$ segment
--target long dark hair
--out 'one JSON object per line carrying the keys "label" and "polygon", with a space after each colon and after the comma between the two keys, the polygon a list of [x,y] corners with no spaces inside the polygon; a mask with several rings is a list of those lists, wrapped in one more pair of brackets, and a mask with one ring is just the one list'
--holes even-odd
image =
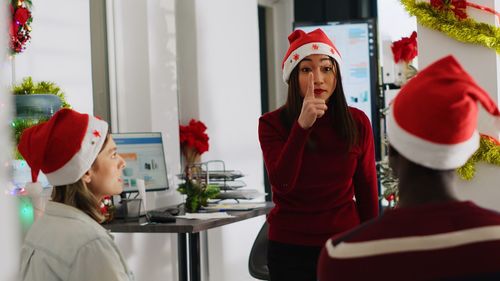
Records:
{"label": "long dark hair", "polygon": [[[329,113],[332,117],[332,125],[338,134],[346,141],[348,149],[349,150],[354,146],[358,144],[359,132],[355,121],[351,114],[347,104],[343,88],[339,65],[334,59],[330,58],[336,70],[336,87],[327,104]],[[301,112],[303,102],[303,98],[301,95],[299,83],[299,65],[293,69],[290,75],[289,81],[287,101],[283,107],[281,118],[283,122],[288,129],[291,129],[292,124],[297,120]]]}

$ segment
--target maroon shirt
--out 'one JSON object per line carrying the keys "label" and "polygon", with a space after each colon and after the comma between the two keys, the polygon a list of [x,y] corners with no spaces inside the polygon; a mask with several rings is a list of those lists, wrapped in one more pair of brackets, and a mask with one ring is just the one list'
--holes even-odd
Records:
{"label": "maroon shirt", "polygon": [[347,143],[336,133],[331,115],[327,112],[322,118],[317,119],[312,128],[303,130],[295,120],[290,130],[285,127],[281,118],[281,109],[263,115],[259,121],[259,138],[272,189],[275,206],[268,216],[269,228],[269,239],[279,242],[301,245],[322,246],[330,236],[350,229],[365,221],[378,216],[378,201],[373,138],[370,122],[363,112],[354,108],[349,108],[358,127],[360,143],[347,152]]}
{"label": "maroon shirt", "polygon": [[468,201],[424,205],[416,207],[408,207],[387,211],[382,216],[351,231],[328,240],[318,262],[318,277],[319,281],[344,280],[460,280],[500,280],[500,213],[481,208]]}

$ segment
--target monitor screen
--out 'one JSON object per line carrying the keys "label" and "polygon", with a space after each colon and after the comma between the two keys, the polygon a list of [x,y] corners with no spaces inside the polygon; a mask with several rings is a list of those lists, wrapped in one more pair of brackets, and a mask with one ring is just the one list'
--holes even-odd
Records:
{"label": "monitor screen", "polygon": [[375,138],[377,159],[380,159],[379,144],[380,125],[378,107],[378,70],[376,32],[375,20],[371,19],[358,20],[342,22],[310,23],[295,23],[293,28],[303,30],[307,32],[313,31],[314,29],[321,28],[330,39],[339,51],[341,56],[342,62],[340,66],[345,97],[348,105],[359,109],[364,112],[371,121]]}
{"label": "monitor screen", "polygon": [[123,171],[122,176],[124,184],[123,192],[138,192],[136,181],[138,179],[143,179],[145,183],[145,187],[146,191],[154,191],[165,190],[169,188],[167,176],[166,162],[165,160],[161,133],[157,132],[151,133],[113,133],[112,136],[117,146],[117,152],[126,162],[126,166]]}

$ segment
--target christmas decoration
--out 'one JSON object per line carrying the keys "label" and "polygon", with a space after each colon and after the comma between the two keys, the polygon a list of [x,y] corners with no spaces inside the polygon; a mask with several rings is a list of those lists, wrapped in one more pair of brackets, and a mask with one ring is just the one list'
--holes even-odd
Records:
{"label": "christmas decoration", "polygon": [[[21,135],[24,130],[35,125],[40,124],[47,121],[49,119],[47,118],[45,119],[15,119],[11,124],[12,129],[13,127],[14,133],[15,143],[16,145],[20,142],[19,141]],[[15,159],[18,160],[22,160],[23,158],[17,149],[16,147],[15,150]]]}
{"label": "christmas decoration", "polygon": [[[27,77],[23,79],[22,84],[14,85],[12,89],[12,93],[16,96],[21,96],[36,95],[47,94],[56,96],[60,99],[62,108],[71,108],[71,106],[66,102],[64,93],[55,83],[47,81],[33,82],[32,77]],[[13,130],[16,147],[15,148],[15,159],[19,160],[23,159],[17,150],[17,144],[19,143],[19,139],[23,131],[28,128],[33,126],[44,122],[48,120],[51,116],[33,116],[26,118],[16,118],[12,121],[11,126]]]}
{"label": "christmas decoration", "polygon": [[111,196],[105,196],[102,200],[100,204],[100,210],[102,214],[103,214],[105,218],[103,222],[104,223],[109,222],[114,219],[114,214],[116,210],[116,208],[113,203]]}
{"label": "christmas decoration", "polygon": [[185,161],[184,175],[183,176],[185,182],[179,185],[177,190],[182,194],[187,195],[185,206],[187,212],[197,212],[201,206],[207,206],[208,202],[208,199],[213,198],[220,192],[219,186],[209,185],[201,170],[200,161],[200,155],[209,150],[208,136],[205,132],[207,128],[203,122],[193,119],[192,118],[187,126],[180,125],[180,142],[181,148]]}
{"label": "christmas decoration", "polygon": [[288,37],[290,45],[282,62],[283,77],[283,81],[288,84],[289,77],[294,68],[298,65],[303,58],[313,54],[320,54],[328,56],[334,59],[337,63],[341,64],[341,56],[336,47],[322,29],[319,28],[307,33],[300,29],[293,31]]}
{"label": "christmas decoration", "polygon": [[13,54],[20,53],[24,51],[28,42],[31,38],[30,34],[31,30],[30,24],[31,24],[33,20],[32,15],[30,10],[32,6],[31,0],[11,0],[9,6],[11,17],[9,32],[10,41],[9,46]]}
{"label": "christmas decoration", "polygon": [[205,152],[209,150],[208,136],[205,132],[207,128],[203,122],[191,119],[188,126],[180,125],[180,143],[182,152],[185,158],[185,165],[186,167],[200,161],[199,160],[199,157]]}
{"label": "christmas decoration", "polygon": [[457,172],[462,179],[466,180],[470,180],[474,177],[476,170],[475,166],[477,162],[482,161],[493,165],[500,166],[500,142],[492,137],[482,134],[480,140],[480,145],[479,149],[475,152],[463,166],[457,169]]}
{"label": "christmas decoration", "polygon": [[[71,184],[77,181],[88,171],[100,152],[104,144],[108,130],[108,123],[95,117],[65,108],[57,111],[51,119],[44,123],[27,129],[23,133],[19,142],[18,149],[30,167],[32,182],[41,185],[38,181],[38,176],[41,170],[43,172],[52,186],[61,186]],[[91,133],[95,130],[100,131],[101,137],[96,137]],[[125,165],[122,161],[121,165]]]}
{"label": "christmas decoration", "polygon": [[396,207],[399,199],[398,194],[398,180],[394,176],[392,170],[389,165],[387,157],[385,157],[382,161],[378,161],[376,165],[381,185],[383,188],[382,196],[378,199],[384,199],[388,201],[389,207]]}
{"label": "christmas decoration", "polygon": [[401,39],[392,43],[391,48],[393,55],[394,61],[396,64],[396,70],[397,76],[394,84],[401,86],[414,76],[417,74],[417,70],[411,63],[414,58],[418,55],[417,42],[417,34],[414,30],[410,37],[404,37]]}
{"label": "christmas decoration", "polygon": [[66,101],[64,92],[53,82],[47,81],[33,82],[33,78],[29,76],[24,78],[20,84],[13,86],[12,91],[13,95],[24,95],[45,94],[49,94],[57,96],[61,100],[63,108],[72,108]]}
{"label": "christmas decoration", "polygon": [[416,38],[417,38],[417,34],[414,30],[410,37],[404,37],[401,39],[392,43],[391,48],[394,58],[395,63],[402,61],[409,63],[418,55],[417,43]]}
{"label": "christmas decoration", "polygon": [[410,15],[415,16],[420,24],[428,28],[442,32],[455,39],[461,42],[481,45],[494,50],[500,54],[500,28],[484,23],[478,22],[468,17],[465,11],[465,7],[470,7],[494,14],[500,19],[499,13],[490,8],[468,2],[464,0],[433,0],[429,3],[423,2],[418,2],[415,0],[400,0]]}

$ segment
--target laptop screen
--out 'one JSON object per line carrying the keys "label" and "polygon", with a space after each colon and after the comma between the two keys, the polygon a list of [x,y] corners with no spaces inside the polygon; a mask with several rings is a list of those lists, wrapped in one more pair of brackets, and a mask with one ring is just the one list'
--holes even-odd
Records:
{"label": "laptop screen", "polygon": [[166,162],[165,160],[161,133],[157,132],[151,133],[115,133],[111,134],[117,146],[117,152],[127,163],[123,171],[122,176],[124,184],[123,192],[138,192],[137,185],[137,179],[143,179],[145,183],[145,187],[146,191],[154,191],[165,190],[169,188],[167,176]]}

